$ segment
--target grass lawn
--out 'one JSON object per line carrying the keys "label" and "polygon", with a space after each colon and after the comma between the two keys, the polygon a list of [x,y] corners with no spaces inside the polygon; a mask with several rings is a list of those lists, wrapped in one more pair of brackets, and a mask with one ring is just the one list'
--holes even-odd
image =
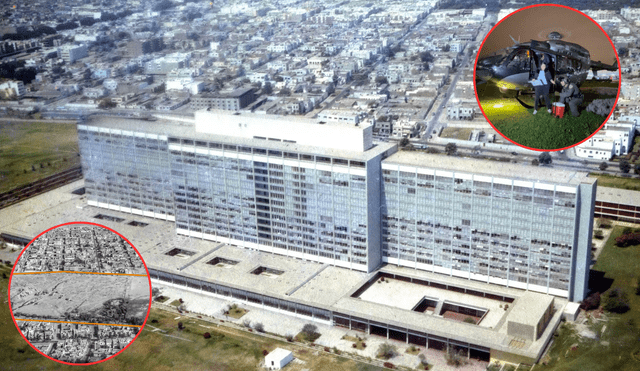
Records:
{"label": "grass lawn", "polygon": [[352,342],[356,345],[355,348],[355,349],[362,350],[366,348],[366,339],[354,337],[346,335],[345,335],[341,338]]}
{"label": "grass lawn", "polygon": [[181,305],[182,303],[178,300],[180,299],[175,299],[177,300],[172,301],[169,305],[177,307]]}
{"label": "grass lawn", "polygon": [[442,132],[440,136],[442,138],[450,138],[462,140],[469,140],[471,134],[473,130],[474,129],[468,128],[461,128],[447,127],[442,130]]}
{"label": "grass lawn", "polygon": [[605,174],[589,173],[589,177],[594,177],[598,179],[598,186],[616,188],[640,191],[640,179],[631,177],[627,178]]}
{"label": "grass lawn", "polygon": [[233,318],[238,319],[245,315],[249,311],[242,308],[238,307],[234,308],[231,308],[229,311],[228,316]]}
{"label": "grass lawn", "polygon": [[[80,165],[80,160],[78,153],[76,124],[67,124],[36,122],[0,122],[0,192],[4,192],[56,173]],[[31,170],[34,165],[35,171]]]}
{"label": "grass lawn", "polygon": [[[632,354],[640,349],[640,296],[635,295],[634,291],[636,280],[640,275],[640,245],[623,248],[619,248],[614,245],[615,238],[621,235],[623,228],[616,226],[597,261],[594,270],[605,272],[605,277],[614,280],[611,288],[620,287],[625,291],[629,299],[631,310],[623,314],[606,314],[611,319],[606,322],[606,329],[599,341],[579,337],[571,323],[565,323],[560,327],[549,354],[547,365],[539,364],[535,370],[551,370],[556,371],[581,370],[606,371],[610,370],[631,371],[640,369],[640,361],[633,359]],[[594,322],[591,328],[599,333],[605,324]],[[572,349],[572,345],[578,345]]]}
{"label": "grass lawn", "polygon": [[415,346],[411,346],[407,348],[406,353],[408,354],[415,355],[419,354],[419,353],[421,349]]}
{"label": "grass lawn", "polygon": [[[324,371],[382,371],[383,368],[371,366],[321,352],[317,355],[312,351],[300,348],[289,343],[266,338],[239,330],[222,327],[218,329],[216,324],[185,317],[175,320],[176,314],[153,308],[149,317],[149,324],[166,332],[153,332],[153,328],[147,326],[133,344],[122,353],[108,361],[92,366],[91,370],[158,370],[162,371],[195,370],[255,371],[263,359],[262,350],[273,351],[276,347],[286,348],[294,352],[294,357],[305,362],[305,364],[290,364],[287,369],[293,371],[305,369]],[[6,300],[7,294],[8,279],[1,279],[0,293],[5,299],[0,304],[0,344],[0,359],[2,359],[2,370],[77,370],[77,367],[60,364],[43,357],[29,346],[20,335],[11,318]],[[0,264],[0,272],[9,276],[11,269]],[[181,331],[176,328],[179,321],[183,322],[185,329]],[[212,336],[209,340],[203,337],[204,332],[209,332]],[[150,324],[154,318],[158,322]]]}
{"label": "grass lawn", "polygon": [[159,303],[163,303],[167,301],[169,298],[165,296],[160,296],[156,298],[155,301]]}
{"label": "grass lawn", "polygon": [[[492,124],[501,134],[518,143],[525,146],[538,149],[560,149],[580,142],[588,137],[600,127],[606,118],[583,110],[593,99],[599,98],[603,99],[612,97],[607,95],[597,95],[593,89],[584,89],[585,101],[582,106],[582,111],[579,117],[574,117],[567,111],[562,119],[555,118],[546,111],[546,107],[542,106],[536,115],[532,114],[534,108],[526,108],[517,101],[515,97],[509,98],[504,98],[494,85],[483,84],[478,86],[478,94],[482,108]],[[528,105],[533,106],[533,96],[521,96],[521,100]]]}
{"label": "grass lawn", "polygon": [[304,332],[300,332],[293,338],[297,341],[300,342],[307,342],[312,343],[316,340],[321,336],[321,334],[316,332],[312,334],[311,335]]}

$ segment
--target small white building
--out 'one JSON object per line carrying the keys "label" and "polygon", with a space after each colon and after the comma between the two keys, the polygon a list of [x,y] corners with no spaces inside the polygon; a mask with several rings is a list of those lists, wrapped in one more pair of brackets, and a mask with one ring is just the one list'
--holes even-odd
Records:
{"label": "small white building", "polygon": [[292,352],[281,348],[276,348],[274,351],[265,356],[265,367],[270,370],[277,370],[281,369],[287,365],[287,364],[293,360]]}
{"label": "small white building", "polygon": [[610,160],[614,156],[619,156],[626,155],[633,148],[633,140],[640,117],[634,116],[623,116],[619,121],[611,120],[600,131],[583,143],[575,147],[575,152],[578,157],[606,160]]}

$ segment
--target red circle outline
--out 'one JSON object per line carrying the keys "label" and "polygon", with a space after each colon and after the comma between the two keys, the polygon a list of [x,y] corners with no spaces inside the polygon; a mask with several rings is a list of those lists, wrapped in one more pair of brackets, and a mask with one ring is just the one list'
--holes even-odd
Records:
{"label": "red circle outline", "polygon": [[[474,91],[478,105],[483,115],[487,121],[492,127],[497,132],[504,138],[512,143],[524,148],[531,150],[543,152],[555,152],[572,148],[587,141],[603,128],[615,110],[620,94],[622,78],[620,60],[616,49],[610,37],[598,23],[586,14],[578,10],[565,5],[553,4],[534,4],[517,10],[509,14],[499,21],[486,35],[476,55],[476,59],[474,65],[473,77]],[[483,109],[478,96],[476,82],[476,71],[480,53],[487,39],[500,23],[514,14],[527,9],[541,6],[552,6],[564,8],[574,11],[582,15],[595,24],[607,38],[614,52],[618,67],[618,92],[612,109],[607,117],[603,122],[598,129],[593,132],[590,136],[579,142],[563,148],[551,149],[545,149],[533,148],[525,146],[512,140],[499,131],[488,118]]]}
{"label": "red circle outline", "polygon": [[[28,344],[39,353],[49,359],[59,363],[74,366],[88,366],[104,362],[115,357],[121,353],[134,343],[137,338],[142,332],[148,319],[150,313],[152,301],[152,285],[149,272],[146,263],[137,249],[129,240],[118,232],[108,227],[97,223],[80,221],[74,221],[57,225],[42,232],[30,241],[21,251],[14,263],[9,280],[8,287],[8,301],[11,317],[19,333]],[[101,227],[110,231],[116,234],[125,240],[134,250],[144,265],[149,285],[149,303],[145,320],[133,340],[128,343],[125,347],[115,354],[107,358],[95,362],[85,363],[72,363],[58,360],[47,355],[38,349],[29,341],[26,338],[18,326],[11,307],[11,284],[15,268],[22,255],[31,244],[42,235],[56,228],[74,224],[86,224]]]}

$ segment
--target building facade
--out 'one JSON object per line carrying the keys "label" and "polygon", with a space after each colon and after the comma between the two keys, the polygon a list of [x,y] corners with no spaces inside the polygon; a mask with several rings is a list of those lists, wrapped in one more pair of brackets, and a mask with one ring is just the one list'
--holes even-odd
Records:
{"label": "building facade", "polygon": [[580,301],[586,296],[590,256],[590,243],[595,195],[595,181],[583,174],[562,180],[561,174],[542,170],[528,176],[513,176],[530,170],[494,166],[482,171],[484,163],[476,161],[473,166],[463,159],[442,158],[442,156],[417,156],[409,152],[400,152],[384,160],[382,164],[383,180],[382,199],[382,250],[383,262],[496,284],[552,294]]}
{"label": "building facade", "polygon": [[194,122],[128,121],[97,117],[77,127],[89,205],[174,221],[179,234],[371,273],[385,263],[504,286],[537,291],[580,301],[586,295],[596,182],[581,173],[494,163],[412,152],[398,152],[395,144],[372,144],[372,125],[318,122],[302,118],[229,113],[221,111],[198,111]]}

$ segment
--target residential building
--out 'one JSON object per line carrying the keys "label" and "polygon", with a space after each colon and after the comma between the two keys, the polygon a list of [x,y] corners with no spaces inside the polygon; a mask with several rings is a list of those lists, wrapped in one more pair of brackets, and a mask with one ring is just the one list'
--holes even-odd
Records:
{"label": "residential building", "polygon": [[26,94],[26,90],[23,81],[16,81],[10,80],[12,81],[7,81],[1,84],[0,85],[0,90],[2,90],[6,96],[14,96],[21,97]]}
{"label": "residential building", "polygon": [[87,45],[83,44],[78,45],[66,45],[61,47],[58,51],[60,56],[67,64],[71,64],[78,60],[83,58],[88,55],[88,50]]}
{"label": "residential building", "polygon": [[192,96],[190,102],[190,106],[193,110],[210,109],[217,109],[231,111],[237,111],[245,107],[254,102],[256,98],[255,94],[255,89],[251,88],[240,88],[227,93],[205,93]]}

